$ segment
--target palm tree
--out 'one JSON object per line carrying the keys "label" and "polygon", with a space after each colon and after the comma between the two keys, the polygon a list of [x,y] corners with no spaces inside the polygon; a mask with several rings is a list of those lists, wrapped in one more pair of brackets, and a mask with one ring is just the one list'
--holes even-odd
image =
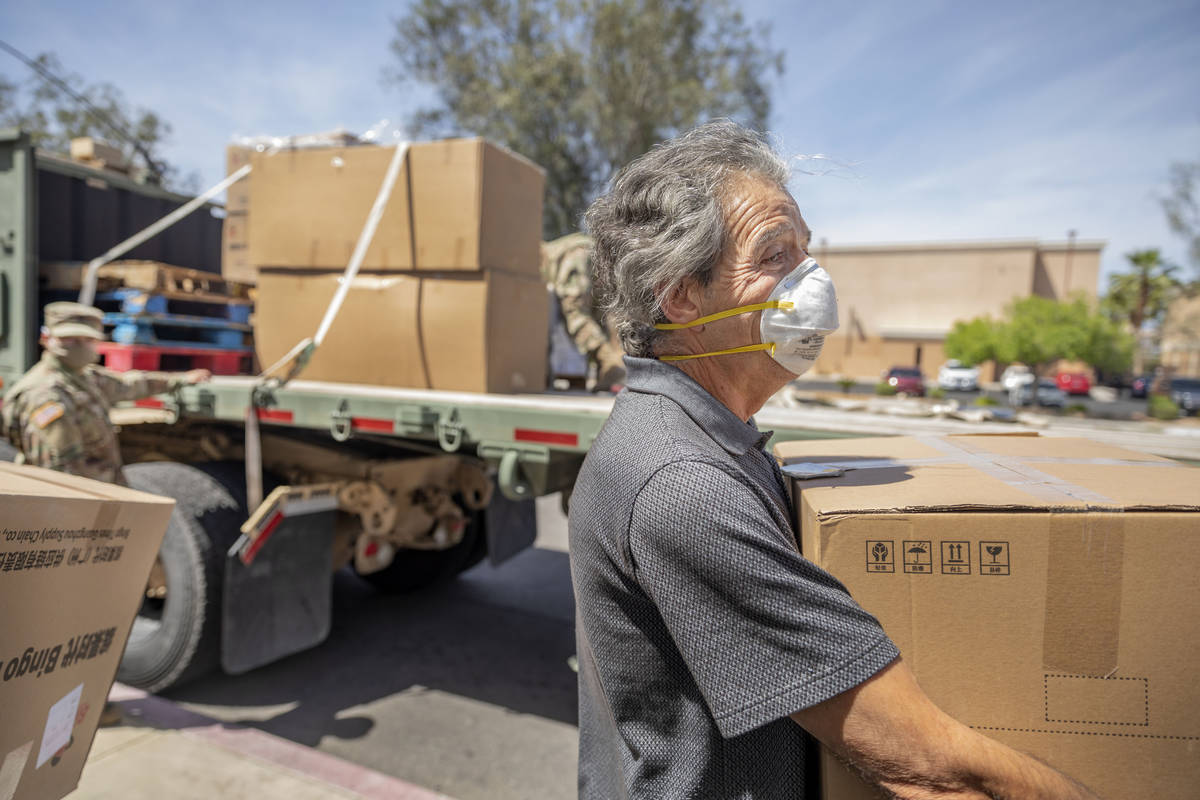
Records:
{"label": "palm tree", "polygon": [[1139,343],[1134,352],[1133,371],[1140,375],[1144,370],[1144,353],[1141,344],[1144,325],[1149,322],[1157,323],[1154,336],[1160,335],[1162,319],[1171,300],[1180,287],[1179,281],[1173,276],[1179,268],[1163,261],[1158,248],[1129,252],[1126,256],[1132,266],[1129,272],[1110,275],[1108,292],[1104,300],[1104,307],[1114,319],[1126,322]]}

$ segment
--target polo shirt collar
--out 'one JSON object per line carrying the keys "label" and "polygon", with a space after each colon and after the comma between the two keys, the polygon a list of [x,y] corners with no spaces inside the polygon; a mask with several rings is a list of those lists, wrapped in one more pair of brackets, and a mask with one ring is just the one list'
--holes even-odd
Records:
{"label": "polo shirt collar", "polygon": [[731,454],[743,454],[756,447],[761,449],[774,432],[760,432],[752,419],[744,423],[738,416],[680,369],[666,362],[655,359],[624,356],[627,373],[625,387],[631,391],[664,396],[674,402],[712,438]]}

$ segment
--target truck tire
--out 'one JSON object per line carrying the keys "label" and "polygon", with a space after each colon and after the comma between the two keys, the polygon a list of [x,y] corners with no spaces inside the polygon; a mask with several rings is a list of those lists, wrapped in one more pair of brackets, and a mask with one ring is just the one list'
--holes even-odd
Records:
{"label": "truck tire", "polygon": [[226,462],[190,465],[171,462],[151,462],[126,466],[124,475],[132,488],[175,499],[176,503],[158,557],[165,577],[166,593],[164,600],[145,599],[134,624],[116,676],[119,681],[154,693],[204,675],[219,663],[221,607],[225,554],[239,534],[240,523],[246,518],[241,463]]}
{"label": "truck tire", "polygon": [[391,564],[381,570],[359,576],[383,593],[400,594],[448,582],[461,573],[479,563],[487,553],[487,539],[484,528],[484,511],[469,512],[462,542],[445,550],[398,549]]}

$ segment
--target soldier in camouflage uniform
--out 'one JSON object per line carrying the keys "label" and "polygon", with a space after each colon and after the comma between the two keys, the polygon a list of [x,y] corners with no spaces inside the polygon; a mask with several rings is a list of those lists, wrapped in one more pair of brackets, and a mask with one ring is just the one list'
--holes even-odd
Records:
{"label": "soldier in camouflage uniform", "polygon": [[607,391],[624,383],[625,375],[622,351],[597,317],[592,300],[592,282],[590,270],[591,238],[584,233],[575,233],[542,244],[541,273],[548,286],[557,296],[567,332],[580,352],[587,356],[589,364],[595,371],[594,388]]}
{"label": "soldier in camouflage uniform", "polygon": [[201,369],[182,373],[133,371],[117,372],[97,366],[98,355],[92,343],[104,339],[101,311],[86,305],[58,301],[45,306],[42,342],[45,350],[40,361],[6,392],[0,417],[3,433],[22,454],[24,463],[117,484],[125,485],[118,440],[107,413],[118,402],[138,399],[209,379],[210,371]]}

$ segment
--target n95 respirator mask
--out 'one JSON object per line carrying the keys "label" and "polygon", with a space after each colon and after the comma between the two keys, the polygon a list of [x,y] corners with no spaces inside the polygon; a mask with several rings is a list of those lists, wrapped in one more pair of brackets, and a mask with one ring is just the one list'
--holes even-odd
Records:
{"label": "n95 respirator mask", "polygon": [[687,323],[662,323],[655,326],[658,330],[675,330],[693,327],[747,313],[762,311],[760,326],[761,343],[700,354],[661,356],[662,361],[676,361],[764,350],[787,370],[798,376],[810,369],[822,350],[826,336],[838,329],[837,299],[832,277],[809,256],[780,281],[765,302],[737,307],[700,318]]}

